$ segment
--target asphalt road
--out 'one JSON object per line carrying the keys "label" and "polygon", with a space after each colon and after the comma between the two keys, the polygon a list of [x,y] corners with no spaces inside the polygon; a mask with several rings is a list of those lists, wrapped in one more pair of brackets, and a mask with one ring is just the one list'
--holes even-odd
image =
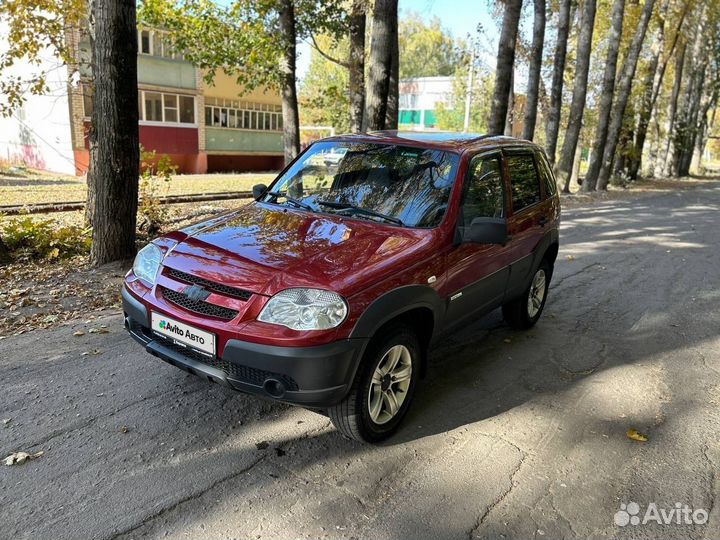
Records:
{"label": "asphalt road", "polygon": [[[119,315],[109,314],[100,321],[111,328],[110,334],[90,334],[84,322],[0,340],[0,420],[0,458],[16,451],[45,451],[43,456],[24,465],[0,468],[0,538],[397,538],[720,537],[720,515],[714,505],[720,486],[720,219],[720,184],[708,184],[697,189],[565,211],[562,229],[562,245],[545,313],[537,327],[525,333],[507,329],[497,312],[477,322],[434,351],[430,375],[419,388],[413,408],[399,434],[383,446],[367,446],[341,438],[324,416],[246,396],[203,382],[144,353],[124,334]],[[677,503],[709,512],[708,523],[615,525],[614,514],[631,501],[639,504],[641,519],[650,502],[667,512]],[[649,436],[649,442],[635,442],[625,436],[631,427]],[[81,355],[96,348],[101,354]]]}

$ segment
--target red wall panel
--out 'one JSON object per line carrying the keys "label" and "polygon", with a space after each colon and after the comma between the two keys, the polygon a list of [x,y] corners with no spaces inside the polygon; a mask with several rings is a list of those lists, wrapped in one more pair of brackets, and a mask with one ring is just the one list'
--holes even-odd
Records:
{"label": "red wall panel", "polygon": [[149,151],[155,150],[157,153],[170,154],[193,154],[198,152],[198,130],[194,128],[193,128],[140,125],[140,142],[144,148]]}

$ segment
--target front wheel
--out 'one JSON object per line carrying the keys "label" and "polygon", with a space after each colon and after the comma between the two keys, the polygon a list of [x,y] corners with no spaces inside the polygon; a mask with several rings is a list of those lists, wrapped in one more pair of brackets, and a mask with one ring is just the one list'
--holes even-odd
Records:
{"label": "front wheel", "polygon": [[542,313],[545,303],[550,279],[552,271],[551,267],[547,261],[543,260],[533,276],[530,285],[521,296],[503,305],[502,310],[504,319],[511,327],[519,329],[526,329],[532,327],[539,319]]}
{"label": "front wheel", "polygon": [[378,442],[387,438],[396,430],[409,407],[420,371],[421,348],[417,337],[410,327],[398,324],[388,328],[371,341],[349,395],[342,401],[328,409],[329,416],[338,431],[353,439],[369,442]]}

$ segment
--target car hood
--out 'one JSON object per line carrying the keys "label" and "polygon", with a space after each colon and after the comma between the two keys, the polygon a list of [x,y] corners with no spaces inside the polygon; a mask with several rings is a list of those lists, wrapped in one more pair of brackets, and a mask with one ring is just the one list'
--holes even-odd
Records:
{"label": "car hood", "polygon": [[175,238],[178,242],[168,253],[163,263],[165,267],[174,268],[213,281],[261,294],[270,295],[290,287],[306,286],[330,289],[348,296],[396,269],[399,262],[411,258],[417,260],[418,252],[431,250],[433,231],[429,230],[401,228],[373,222],[313,213],[262,203],[253,203],[241,209],[183,229]]}

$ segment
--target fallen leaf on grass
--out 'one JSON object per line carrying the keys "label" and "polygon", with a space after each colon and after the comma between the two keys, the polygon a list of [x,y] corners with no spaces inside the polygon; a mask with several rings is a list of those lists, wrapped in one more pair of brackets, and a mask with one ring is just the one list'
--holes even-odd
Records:
{"label": "fallen leaf on grass", "polygon": [[32,454],[24,452],[18,452],[14,453],[7,457],[3,460],[6,466],[18,465],[22,465],[27,461],[41,457],[44,453],[44,451],[40,451],[36,453]]}
{"label": "fallen leaf on grass", "polygon": [[637,431],[633,429],[629,429],[626,434],[629,439],[634,440],[640,442],[646,442],[648,441],[648,437],[646,435],[642,434]]}

